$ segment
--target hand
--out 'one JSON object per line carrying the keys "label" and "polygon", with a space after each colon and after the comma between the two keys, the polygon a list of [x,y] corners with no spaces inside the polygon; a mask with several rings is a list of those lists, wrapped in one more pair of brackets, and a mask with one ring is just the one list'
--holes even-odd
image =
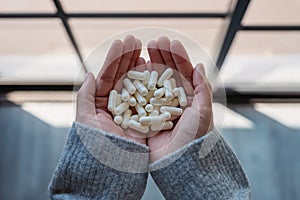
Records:
{"label": "hand", "polygon": [[117,82],[127,71],[140,63],[144,63],[144,60],[139,57],[141,50],[141,41],[131,36],[127,36],[123,42],[120,40],[115,40],[108,53],[106,59],[102,68],[98,75],[96,81],[92,74],[88,73],[84,82],[77,94],[77,107],[76,120],[92,127],[135,141],[139,143],[146,144],[146,139],[134,137],[135,133],[134,131],[124,132],[119,126],[115,124],[110,113],[107,109],[107,104],[109,93]]}
{"label": "hand", "polygon": [[[192,102],[189,102],[191,106],[185,109],[182,115],[173,130],[162,131],[153,136],[148,139],[147,143],[150,149],[150,160],[153,162],[165,156],[183,146],[187,144],[193,140],[202,136],[209,132],[212,128],[213,124],[212,115],[212,99],[210,85],[205,76],[205,70],[203,64],[198,64],[194,69],[186,51],[180,42],[175,40],[171,42],[167,37],[162,37],[155,41],[149,42],[148,47],[151,63],[157,63],[166,65],[178,71],[194,89],[194,96]],[[183,83],[183,86],[188,94],[191,95],[191,91],[189,90],[187,85]]]}

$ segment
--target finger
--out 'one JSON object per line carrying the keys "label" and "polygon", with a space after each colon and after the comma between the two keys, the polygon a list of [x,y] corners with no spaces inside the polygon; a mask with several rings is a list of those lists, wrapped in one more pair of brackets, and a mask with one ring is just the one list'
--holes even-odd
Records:
{"label": "finger", "polygon": [[181,78],[177,78],[176,80],[179,80],[177,84],[179,86],[183,87],[186,93],[186,95],[191,96],[195,95],[194,94],[194,88],[191,82],[192,81],[187,80],[183,75],[178,73],[179,74],[175,74],[177,75]]}
{"label": "finger", "polygon": [[209,88],[209,84],[205,76],[205,70],[203,65],[201,64],[197,64],[194,70],[193,77],[193,84],[195,88],[194,92],[195,94],[193,101],[192,106],[196,110],[200,111],[204,116],[208,116],[204,118],[206,118],[211,119],[211,115],[212,115],[211,111],[212,107],[212,96]]}
{"label": "finger", "polygon": [[148,51],[150,58],[151,62],[153,63],[157,63],[164,64],[164,62],[160,52],[158,48],[157,42],[154,40],[153,40],[148,43]]}
{"label": "finger", "polygon": [[[212,100],[209,88],[209,84],[205,76],[205,70],[203,64],[197,64],[193,72],[193,85],[195,89],[194,92],[195,96],[193,98],[192,102],[192,106],[186,109],[180,119],[182,123],[180,125],[182,128],[187,127],[185,134],[188,138],[196,137],[200,137],[204,135],[209,131],[213,124]],[[194,126],[191,123],[184,125],[188,122],[185,120],[185,116],[188,116],[196,120],[193,120]],[[190,129],[189,127],[194,127],[195,131],[189,133],[194,133],[189,136],[188,131]],[[193,134],[197,132],[197,135]]]}
{"label": "finger", "polygon": [[145,65],[146,62],[144,58],[143,57],[139,57],[136,61],[136,66],[143,65]]}
{"label": "finger", "polygon": [[177,70],[176,66],[173,60],[170,50],[170,39],[165,36],[163,36],[159,38],[157,44],[161,55],[165,65],[174,69]]}
{"label": "finger", "polygon": [[145,63],[146,63],[145,59],[141,57],[139,57],[136,63],[136,67],[135,70],[138,71],[142,72],[146,70],[147,68],[145,67],[147,67]]}
{"label": "finger", "polygon": [[96,82],[93,74],[89,73],[88,73],[85,80],[83,84],[79,90],[77,94],[77,107],[76,120],[81,121],[87,116],[94,116],[95,114],[95,98],[96,86]]}
{"label": "finger", "polygon": [[97,77],[97,87],[96,96],[108,96],[109,92],[113,87],[115,76],[117,72],[121,58],[123,50],[123,42],[120,40],[115,40],[112,45],[108,53],[102,69],[99,73]]}
{"label": "finger", "polygon": [[125,37],[124,41],[122,57],[120,61],[119,67],[115,76],[114,83],[116,83],[127,71],[133,57],[135,47],[136,39],[131,35],[129,35]]}
{"label": "finger", "polygon": [[151,62],[147,62],[146,65],[146,69],[151,72],[154,70],[152,65]]}
{"label": "finger", "polygon": [[129,70],[135,67],[137,65],[135,65],[137,61],[137,60],[139,57],[141,52],[142,44],[140,40],[138,39],[136,39],[135,48],[132,58],[131,62],[128,68],[129,68]]}
{"label": "finger", "polygon": [[170,48],[172,56],[172,57],[177,68],[180,73],[181,74],[192,84],[193,71],[193,67],[191,63],[188,55],[185,49],[181,43],[177,40],[171,41]]}
{"label": "finger", "polygon": [[194,70],[193,75],[193,85],[195,89],[194,91],[196,96],[198,93],[202,93],[206,94],[210,93],[210,85],[205,76],[205,69],[203,65],[204,64],[197,64]]}
{"label": "finger", "polygon": [[148,43],[148,51],[150,59],[150,60],[152,64],[153,69],[157,71],[160,76],[164,70],[163,65],[165,64],[161,54],[158,48],[157,42],[154,40],[153,40]]}
{"label": "finger", "polygon": [[107,110],[108,100],[108,98],[106,97],[95,97],[95,105],[96,109],[98,109]]}
{"label": "finger", "polygon": [[212,95],[212,90],[213,92],[211,84],[208,80],[206,76],[205,66],[204,68],[203,64],[198,64],[199,66],[198,65],[199,69],[201,75],[202,73],[202,76],[205,80],[207,86],[210,94]]}

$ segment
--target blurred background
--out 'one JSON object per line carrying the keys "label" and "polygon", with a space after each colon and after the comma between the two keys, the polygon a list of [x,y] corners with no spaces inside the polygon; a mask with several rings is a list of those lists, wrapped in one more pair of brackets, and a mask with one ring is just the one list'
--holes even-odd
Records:
{"label": "blurred background", "polygon": [[[0,199],[22,200],[26,199],[47,199],[47,187],[62,150],[69,129],[74,118],[73,85],[77,76],[83,72],[81,62],[95,46],[111,36],[130,29],[146,27],[158,27],[176,30],[190,37],[203,46],[216,63],[224,83],[227,97],[227,103],[223,134],[236,152],[250,180],[253,191],[252,197],[259,200],[300,199],[300,116],[300,0],[294,0],[182,0],[147,1],[129,0],[125,1],[117,0],[103,1],[89,0],[0,0]],[[150,177],[143,199],[164,199]]]}

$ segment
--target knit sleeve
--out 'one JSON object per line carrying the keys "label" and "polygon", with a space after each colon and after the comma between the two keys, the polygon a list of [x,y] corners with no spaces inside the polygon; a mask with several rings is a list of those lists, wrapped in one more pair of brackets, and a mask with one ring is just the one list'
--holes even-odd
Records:
{"label": "knit sleeve", "polygon": [[220,200],[225,199],[250,199],[251,194],[249,182],[239,161],[231,148],[220,134],[215,129],[205,136],[194,141],[171,154],[150,165],[151,175],[166,199],[216,199]]}
{"label": "knit sleeve", "polygon": [[144,145],[133,142],[117,136],[105,133],[97,129],[92,128],[78,122],[74,122],[70,131],[65,147],[48,188],[48,194],[51,199],[140,199],[144,192],[146,185],[148,173],[148,148]]}

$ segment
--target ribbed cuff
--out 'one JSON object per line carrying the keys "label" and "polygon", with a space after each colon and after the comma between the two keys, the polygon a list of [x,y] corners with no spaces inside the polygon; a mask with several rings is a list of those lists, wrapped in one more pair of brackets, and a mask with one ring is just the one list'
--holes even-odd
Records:
{"label": "ribbed cuff", "polygon": [[[74,122],[71,129],[63,152],[61,158],[55,171],[48,189],[49,195],[52,199],[140,199],[144,192],[146,186],[148,165],[148,148],[144,145],[110,134],[105,133],[100,130],[90,127],[78,122]],[[131,158],[132,155],[143,155],[136,158]],[[111,157],[115,159],[107,159]],[[127,170],[122,170],[123,167]],[[133,164],[135,166],[130,168]],[[135,171],[137,169],[140,171]]]}
{"label": "ribbed cuff", "polygon": [[122,137],[101,131],[92,127],[87,126],[79,122],[75,122],[73,127],[75,128],[78,135],[82,143],[92,156],[103,164],[104,164],[114,169],[126,172],[135,173],[142,173],[148,171],[149,155],[149,148],[145,145],[126,139]]}
{"label": "ribbed cuff", "polygon": [[183,147],[170,155],[159,160],[150,165],[151,175],[165,197],[167,199],[250,199],[250,185],[242,167],[235,154],[221,135],[215,130]]}

